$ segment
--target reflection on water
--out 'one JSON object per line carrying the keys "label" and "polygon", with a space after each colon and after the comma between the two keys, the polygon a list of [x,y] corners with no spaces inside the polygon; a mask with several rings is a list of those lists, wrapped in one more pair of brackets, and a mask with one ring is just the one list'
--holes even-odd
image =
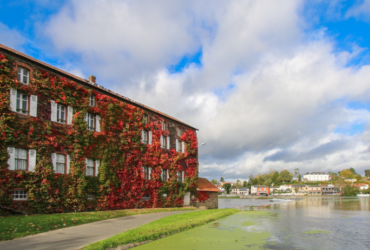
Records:
{"label": "reflection on water", "polygon": [[253,205],[254,206],[264,206],[274,204],[284,203],[292,200],[284,199],[278,199],[272,198],[270,199],[218,199],[219,207],[219,209],[228,208],[232,208],[247,209],[245,208]]}
{"label": "reflection on water", "polygon": [[[271,201],[269,209],[263,208],[261,210],[267,210],[275,213],[280,216],[272,218],[261,218],[258,224],[259,229],[268,231],[272,236],[267,240],[267,244],[263,249],[370,249],[370,240],[369,236],[370,222],[370,198],[344,197],[307,197],[297,200],[293,200],[286,202],[279,200],[277,204]],[[251,200],[247,202],[242,200],[231,202],[219,199],[219,204],[225,207],[229,207],[233,204],[240,208],[241,207],[253,205],[255,206],[268,204],[269,200],[264,200],[265,203],[259,200]]]}

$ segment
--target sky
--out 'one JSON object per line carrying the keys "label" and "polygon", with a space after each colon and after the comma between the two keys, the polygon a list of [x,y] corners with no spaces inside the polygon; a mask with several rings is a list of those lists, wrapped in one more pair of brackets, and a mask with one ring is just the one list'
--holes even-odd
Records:
{"label": "sky", "polygon": [[97,76],[97,83],[116,92],[175,117],[199,129],[197,133],[199,143],[206,142],[204,146],[199,147],[200,176],[218,180],[223,176],[225,180],[248,179],[250,174],[267,173],[272,169],[278,171],[299,169],[301,174],[310,171],[336,172],[351,167],[364,176],[364,169],[370,168],[370,0],[349,1],[291,0],[278,1],[264,0],[154,0],[33,0],[0,0],[0,43],[6,45],[85,79],[91,74]]}

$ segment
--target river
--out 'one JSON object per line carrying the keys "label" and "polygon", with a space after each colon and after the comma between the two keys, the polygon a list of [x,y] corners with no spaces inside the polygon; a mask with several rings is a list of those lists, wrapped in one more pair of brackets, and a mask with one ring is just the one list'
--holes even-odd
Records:
{"label": "river", "polygon": [[[280,249],[284,250],[303,249],[345,249],[366,250],[370,249],[370,198],[344,197],[306,197],[301,199],[288,200],[282,199],[219,199],[219,208],[226,208],[236,207],[244,211],[212,223],[149,243],[138,247],[138,249],[210,249],[214,250],[219,249]],[[250,205],[259,206],[254,211],[250,211]]]}

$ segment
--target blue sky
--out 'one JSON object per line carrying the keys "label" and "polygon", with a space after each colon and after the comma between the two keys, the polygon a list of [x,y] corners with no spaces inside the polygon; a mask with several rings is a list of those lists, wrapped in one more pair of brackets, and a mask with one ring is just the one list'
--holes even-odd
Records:
{"label": "blue sky", "polygon": [[[256,173],[257,169],[267,172],[270,168],[283,169],[293,169],[297,167],[313,171],[315,166],[328,169],[355,166],[365,168],[360,156],[367,145],[367,131],[370,107],[370,84],[366,83],[370,62],[370,0],[356,1],[287,1],[279,4],[266,1],[214,0],[194,1],[187,3],[176,1],[166,4],[162,1],[90,0],[68,0],[62,1],[40,0],[18,0],[14,1],[3,1],[0,7],[0,42],[36,58],[85,78],[92,74],[97,75],[98,83],[119,93],[174,116],[200,129],[198,137],[208,145],[200,151],[204,174],[210,177],[221,175],[232,180],[241,174]],[[262,161],[280,151],[300,155],[311,151],[330,141],[346,141],[316,161],[286,162],[280,156],[279,161]],[[342,164],[337,161],[339,154],[349,156]]]}

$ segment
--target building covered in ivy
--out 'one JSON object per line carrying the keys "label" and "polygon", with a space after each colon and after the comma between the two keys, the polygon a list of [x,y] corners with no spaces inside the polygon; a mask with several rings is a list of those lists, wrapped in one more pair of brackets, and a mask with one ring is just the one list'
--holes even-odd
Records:
{"label": "building covered in ivy", "polygon": [[151,207],[167,207],[188,205],[190,197],[197,197],[198,155],[197,129],[175,118],[113,92],[97,84],[96,78],[90,75],[89,80],[78,77],[0,44],[0,186],[0,209],[37,213],[117,209]]}

